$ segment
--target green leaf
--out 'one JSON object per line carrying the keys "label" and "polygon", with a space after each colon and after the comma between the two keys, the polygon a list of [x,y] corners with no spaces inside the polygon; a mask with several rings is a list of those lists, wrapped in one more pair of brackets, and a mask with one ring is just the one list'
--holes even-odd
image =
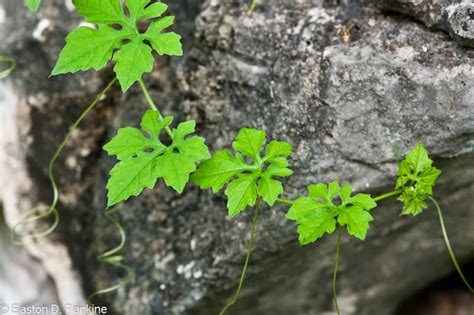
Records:
{"label": "green leaf", "polygon": [[124,14],[122,6],[120,0],[73,0],[73,4],[74,4],[78,11],[79,15],[85,17],[87,22],[95,24],[103,24],[107,25],[114,24],[124,24],[127,20]]}
{"label": "green leaf", "polygon": [[[172,121],[172,117],[166,117],[161,121],[158,111],[148,110],[143,117],[141,123],[142,131],[138,129],[129,127],[119,129],[117,135],[103,147],[110,155],[116,155],[120,162],[115,165],[110,174],[110,178],[107,187],[109,191],[108,204],[111,206],[132,196],[138,196],[146,188],[153,188],[158,178],[163,178],[166,184],[174,189],[179,193],[182,193],[186,184],[189,180],[190,174],[196,170],[196,163],[209,154],[208,150],[203,141],[205,139],[198,137],[189,137],[194,131],[195,122],[188,122],[181,124],[174,130],[173,139],[177,139],[179,143],[172,142],[168,147],[160,142],[160,134]],[[187,150],[180,149],[183,145]],[[176,152],[177,147],[179,152]]]}
{"label": "green leaf", "polygon": [[[161,2],[157,2],[150,5],[143,10],[141,14],[139,14],[137,20],[141,20],[160,17],[168,8],[169,7],[165,4]],[[174,17],[172,17],[173,19],[174,21]]]}
{"label": "green leaf", "polygon": [[264,158],[266,160],[270,160],[278,156],[291,156],[292,154],[292,145],[286,142],[273,140],[267,146]]}
{"label": "green leaf", "polygon": [[211,159],[202,163],[197,171],[192,175],[192,181],[198,185],[202,189],[206,189],[211,188],[215,194],[224,187],[224,185],[237,175],[249,169],[249,167],[241,158],[232,156],[226,149],[215,153]]}
{"label": "green leaf", "polygon": [[342,226],[347,226],[348,233],[364,241],[369,227],[369,223],[374,218],[370,215],[369,211],[378,205],[371,196],[366,194],[357,194],[352,197],[352,187],[349,185],[345,185],[341,188],[337,181],[333,181],[328,185],[322,183],[308,186],[308,197],[301,197],[295,201],[287,215],[288,219],[296,221],[298,225],[298,229],[300,244],[303,245],[313,242],[320,238],[326,233],[333,233],[336,226],[336,220]]}
{"label": "green leaf", "polygon": [[147,132],[150,136],[156,140],[159,140],[158,136],[162,130],[170,125],[174,118],[170,116],[165,117],[163,120],[160,120],[160,112],[153,110],[148,110],[143,117],[140,125],[143,130]]}
{"label": "green leaf", "polygon": [[230,218],[233,218],[244,210],[248,206],[254,206],[256,201],[257,193],[257,188],[255,176],[246,174],[241,176],[237,179],[232,181],[228,186],[225,192],[225,194],[228,198],[227,206],[229,211],[228,214]]}
{"label": "green leaf", "polygon": [[126,0],[125,2],[130,13],[130,17],[133,21],[137,21],[138,17],[142,15],[145,9],[145,6],[149,4],[151,0]]}
{"label": "green leaf", "polygon": [[139,152],[144,151],[148,148],[164,149],[164,146],[143,136],[143,134],[137,129],[128,127],[119,129],[117,135],[108,143],[104,146],[104,150],[105,150],[111,155],[116,155],[119,160],[123,160],[135,156]]}
{"label": "green leaf", "polygon": [[35,12],[37,11],[41,3],[41,0],[25,0],[25,2],[27,6],[30,10],[30,11]]}
{"label": "green leaf", "polygon": [[268,176],[265,176],[261,177],[258,183],[258,195],[261,196],[266,203],[271,206],[275,203],[279,195],[283,193],[284,189],[283,190],[283,186],[280,181],[275,180]]}
{"label": "green leaf", "polygon": [[194,172],[196,168],[194,159],[193,159],[188,156],[167,151],[163,155],[158,157],[156,161],[156,173],[158,177],[163,177],[167,185],[175,189],[178,193],[182,193],[186,184],[189,180],[190,173]]}
{"label": "green leaf", "polygon": [[289,219],[298,222],[298,227],[299,241],[302,246],[313,242],[322,237],[326,233],[332,234],[336,229],[335,211],[328,211],[324,204],[310,197],[300,197],[294,202],[286,216]]}
{"label": "green leaf", "polygon": [[401,163],[397,174],[396,189],[403,191],[398,200],[404,204],[402,212],[403,215],[412,215],[414,216],[420,213],[427,207],[426,202],[426,198],[432,195],[432,189],[436,183],[437,179],[441,173],[440,170],[432,166],[433,161],[428,156],[426,149],[421,144],[417,144]]}
{"label": "green leaf", "polygon": [[[228,195],[228,208],[230,217],[233,217],[245,209],[251,203],[245,202],[249,200],[254,203],[256,197],[261,197],[268,205],[272,206],[283,191],[283,186],[280,181],[273,177],[287,177],[293,173],[292,169],[287,168],[288,164],[286,157],[291,155],[292,146],[286,142],[278,141],[273,141],[269,143],[266,149],[266,159],[262,159],[260,154],[265,143],[266,132],[254,129],[241,129],[232,145],[237,154],[233,155],[227,150],[219,151],[209,160],[202,163],[196,172],[192,177],[192,180],[203,189],[212,188],[213,192],[217,192],[227,184],[226,195]],[[240,200],[237,195],[231,194],[243,188],[246,183],[252,193],[251,197]],[[250,177],[253,183],[250,186]],[[255,190],[255,198],[252,196]]]}
{"label": "green leaf", "polygon": [[351,207],[341,207],[338,212],[338,223],[342,226],[347,225],[348,233],[364,241],[369,227],[369,222],[374,220],[373,218],[367,210],[356,206]]}
{"label": "green leaf", "polygon": [[181,36],[172,31],[167,33],[162,33],[149,38],[148,38],[152,46],[158,54],[162,55],[177,56],[182,56],[183,52],[181,42]]}
{"label": "green leaf", "polygon": [[155,160],[159,153],[159,152],[148,153],[144,152],[140,152],[137,156],[122,161],[115,165],[110,174],[111,176],[107,185],[108,193],[108,208],[122,201],[126,200],[131,196],[137,196],[146,188],[152,189],[155,185],[158,178],[156,171]]}
{"label": "green leaf", "polygon": [[187,136],[195,132],[195,128],[196,122],[192,120],[179,124],[178,127],[173,132],[174,136],[173,141],[174,146],[182,153],[185,153],[196,161],[205,160],[209,159],[211,156],[207,147],[205,144],[205,139],[201,137],[195,136],[188,138]]}
{"label": "green leaf", "polygon": [[243,128],[245,129],[241,129],[232,145],[235,151],[239,152],[257,161],[260,157],[260,152],[265,142],[266,132],[254,129]]}
{"label": "green leaf", "polygon": [[[136,24],[145,19],[158,18],[168,9],[165,4],[158,2],[149,5],[150,0],[125,0],[131,17],[126,16],[120,0],[72,0],[79,13],[85,17],[87,22],[98,24],[98,29],[87,27],[81,27],[72,32],[66,39],[66,45],[62,51],[58,61],[52,72],[52,76],[69,72],[73,73],[93,69],[97,71],[101,69],[112,59],[116,61],[115,70],[123,91],[127,91],[134,82],[141,79],[144,73],[150,73],[153,68],[153,61],[152,48],[162,55],[182,55],[181,37],[174,32],[162,33],[163,30],[173,24],[174,16],[166,17],[153,21],[145,33],[141,33]],[[112,27],[120,24],[120,28]]]}
{"label": "green leaf", "polygon": [[145,73],[150,73],[153,68],[153,57],[151,48],[140,40],[133,40],[133,41],[125,45],[115,54],[113,59],[116,63],[114,70],[121,85],[122,91],[125,92],[136,82],[141,79],[142,75]]}
{"label": "green leaf", "polygon": [[56,75],[70,72],[74,73],[78,71],[83,71],[92,68],[97,71],[101,69],[105,66],[112,56],[114,49],[120,47],[122,36],[122,32],[113,29],[107,26],[102,26],[98,29],[94,29],[89,27],[80,27],[67,36],[66,41],[66,45],[60,54],[59,59],[51,75]]}

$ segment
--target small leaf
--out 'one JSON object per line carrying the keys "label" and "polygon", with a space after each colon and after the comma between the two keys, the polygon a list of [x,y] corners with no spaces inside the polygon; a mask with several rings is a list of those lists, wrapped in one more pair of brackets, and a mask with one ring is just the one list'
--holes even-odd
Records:
{"label": "small leaf", "polygon": [[151,0],[126,0],[125,2],[130,13],[130,17],[133,21],[137,21],[140,16],[142,15],[145,10],[145,6],[150,3]]}
{"label": "small leaf", "polygon": [[192,179],[201,189],[205,189],[212,188],[214,193],[218,192],[226,183],[237,175],[248,169],[248,165],[240,159],[231,155],[227,150],[223,150],[214,154],[211,160],[206,161],[202,163],[197,171],[193,174]]}
{"label": "small leaf", "polygon": [[169,7],[165,4],[161,2],[157,2],[152,4],[147,7],[142,11],[141,15],[138,16],[138,20],[142,20],[147,19],[160,17],[168,8]]}
{"label": "small leaf", "polygon": [[261,177],[258,183],[258,195],[262,197],[263,199],[268,205],[273,206],[279,196],[279,195],[283,193],[283,186],[280,181],[275,180],[268,176],[264,176],[262,177]]}
{"label": "small leaf", "polygon": [[440,170],[432,166],[433,161],[428,156],[426,149],[421,144],[417,144],[401,163],[397,174],[396,189],[401,189],[403,194],[397,199],[404,204],[403,208],[402,215],[412,215],[414,216],[422,212],[426,207],[426,198],[432,195],[432,189],[436,183],[437,179],[441,173]]}
{"label": "small leaf", "polygon": [[108,193],[108,208],[118,203],[123,200],[127,200],[131,196],[137,196],[146,188],[152,189],[155,185],[158,177],[156,174],[155,159],[159,152],[148,153],[142,152],[137,155],[136,157],[124,160],[115,165],[110,174],[111,176],[107,185]]}
{"label": "small leaf", "polygon": [[92,68],[97,71],[103,68],[111,58],[114,50],[120,46],[122,37],[122,33],[107,26],[102,26],[98,29],[94,29],[89,27],[80,27],[67,36],[66,41],[66,45],[61,52],[57,63],[51,74],[52,76],[69,72],[74,73],[78,71],[84,71]]}
{"label": "small leaf", "polygon": [[120,0],[73,0],[73,3],[77,9],[79,14],[80,15],[85,17],[87,22],[97,24],[105,24],[105,25],[126,23],[126,18],[123,12],[122,6]]}
{"label": "small leaf", "polygon": [[[309,197],[302,197],[296,200],[287,216],[288,219],[295,220],[298,224],[298,232],[300,235],[300,244],[303,245],[313,242],[321,237],[326,233],[331,233],[335,231],[336,220],[342,226],[347,225],[348,233],[362,240],[365,239],[369,226],[369,222],[374,220],[368,211],[376,207],[376,202],[370,195],[364,194],[359,194],[352,196],[352,187],[349,185],[345,185],[341,188],[337,181],[333,181],[328,185],[322,183],[308,186],[308,193]],[[336,196],[342,200],[340,204],[335,202]]]}
{"label": "small leaf", "polygon": [[196,136],[190,137],[186,137],[195,132],[195,128],[196,122],[192,120],[179,124],[178,127],[173,132],[173,146],[178,148],[179,152],[186,154],[192,158],[197,161],[209,159],[211,156],[207,147],[205,144],[205,139],[201,137]]}
{"label": "small leaf", "polygon": [[163,177],[167,185],[175,189],[178,193],[182,193],[186,184],[189,180],[190,173],[194,172],[196,169],[196,167],[193,159],[183,155],[166,151],[163,155],[159,156],[156,160],[156,173],[158,177]]}
{"label": "small leaf", "polygon": [[116,63],[114,70],[120,83],[123,92],[125,92],[136,82],[141,79],[142,75],[145,73],[150,73],[153,68],[153,58],[150,47],[139,40],[135,40],[123,46],[120,51],[115,54],[113,59]]}
{"label": "small leaf", "polygon": [[293,204],[286,216],[288,219],[296,221],[298,224],[298,231],[300,244],[305,245],[313,242],[322,237],[326,233],[330,234],[334,232],[336,227],[336,221],[334,218],[336,214],[334,211],[327,211],[325,204],[308,197],[299,197]]}
{"label": "small leaf", "polygon": [[41,0],[25,0],[25,2],[27,6],[30,10],[30,11],[35,12],[37,11],[41,3]]}
{"label": "small leaf", "polygon": [[350,234],[364,241],[369,227],[369,222],[374,220],[372,216],[371,216],[369,212],[364,209],[357,206],[350,207],[341,207],[338,212],[338,221],[341,226],[346,225]]}
{"label": "small leaf", "polygon": [[228,186],[225,193],[228,198],[227,206],[229,211],[228,215],[231,218],[233,218],[241,212],[248,206],[254,206],[256,201],[257,193],[257,189],[256,180],[253,175],[242,175],[237,179],[232,181]]}
{"label": "small leaf", "polygon": [[169,116],[166,117],[162,120],[160,120],[160,112],[153,110],[147,110],[143,117],[140,125],[142,129],[146,131],[154,140],[159,140],[159,135],[163,129],[169,126],[173,122],[173,117]]}
{"label": "small leaf", "polygon": [[273,140],[267,145],[266,152],[264,158],[266,160],[270,160],[278,156],[291,156],[292,154],[292,145],[286,142]]}
{"label": "small leaf", "polygon": [[235,140],[232,144],[234,150],[254,159],[254,162],[258,160],[260,156],[260,152],[265,142],[266,132],[254,129],[243,128],[245,129],[241,129]]}
{"label": "small leaf", "polygon": [[161,33],[148,38],[152,46],[158,54],[162,55],[177,56],[182,56],[183,54],[182,46],[181,41],[181,36],[172,31],[167,33]]}
{"label": "small leaf", "polygon": [[135,156],[139,152],[144,151],[148,148],[154,148],[158,150],[164,149],[165,147],[143,136],[143,134],[137,129],[128,127],[119,129],[117,135],[108,143],[104,146],[104,150],[108,152],[109,155],[116,155],[119,160],[123,160]]}

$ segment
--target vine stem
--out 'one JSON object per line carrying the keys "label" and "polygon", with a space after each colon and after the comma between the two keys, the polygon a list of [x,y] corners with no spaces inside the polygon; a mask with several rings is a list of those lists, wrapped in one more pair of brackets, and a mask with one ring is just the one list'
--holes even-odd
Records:
{"label": "vine stem", "polygon": [[339,265],[340,247],[342,231],[342,227],[339,227],[337,239],[336,249],[335,262],[333,276],[332,284],[333,298],[336,310],[338,315],[340,315],[340,312],[338,304],[337,293],[337,274]]}
{"label": "vine stem", "polygon": [[474,294],[474,290],[463,273],[456,258],[455,254],[453,250],[448,236],[443,217],[441,209],[438,203],[432,196],[428,196],[428,197],[436,207],[442,231],[443,236],[449,253],[453,263],[459,275],[470,292]]}
{"label": "vine stem", "polygon": [[248,14],[249,16],[252,15],[256,8],[257,4],[257,0],[252,0],[252,2],[248,11]]}
{"label": "vine stem", "polygon": [[[141,88],[147,102],[151,109],[158,112],[159,118],[161,122],[163,119],[163,117],[157,107],[150,95],[150,94],[145,84],[141,78],[138,82],[139,82]],[[172,140],[173,138],[173,134],[170,128],[168,126],[164,128]]]}
{"label": "vine stem", "polygon": [[134,277],[132,269],[128,266],[121,262],[124,260],[124,256],[116,255],[123,250],[125,246],[127,239],[125,230],[122,224],[117,220],[113,218],[113,214],[119,210],[119,207],[114,207],[107,210],[105,214],[106,218],[116,226],[119,231],[120,235],[120,242],[117,246],[110,250],[109,250],[98,256],[98,260],[103,263],[113,266],[126,271],[127,275],[126,279],[123,280],[111,287],[99,290],[91,294],[88,298],[89,301],[98,296],[116,291],[132,282]]}
{"label": "vine stem", "polygon": [[243,269],[241,275],[238,287],[234,296],[230,302],[220,311],[219,315],[224,315],[227,310],[236,303],[239,297],[240,293],[242,287],[244,282],[247,269],[250,259],[250,257],[253,245],[258,218],[260,210],[260,205],[261,201],[260,198],[257,198],[254,216],[252,222],[250,239],[249,244],[247,248],[247,253]]}
{"label": "vine stem", "polygon": [[294,201],[282,198],[277,198],[277,202],[284,203],[284,204],[293,205],[294,203]]}
{"label": "vine stem", "polygon": [[7,69],[0,72],[0,79],[3,79],[9,76],[11,73],[16,67],[16,60],[10,57],[6,56],[0,56],[0,62],[4,62],[9,64],[9,66]]}
{"label": "vine stem", "polygon": [[393,191],[392,191],[382,195],[378,196],[374,198],[373,198],[375,202],[385,199],[401,194],[404,191],[401,189]]}
{"label": "vine stem", "polygon": [[[52,233],[59,224],[60,219],[59,214],[56,208],[59,197],[59,193],[54,174],[54,167],[57,159],[70,139],[73,133],[77,128],[78,126],[100,101],[101,99],[112,87],[118,79],[114,78],[97,96],[95,99],[80,116],[71,127],[69,131],[49,162],[48,169],[48,176],[53,192],[53,198],[51,203],[46,211],[39,211],[45,207],[37,207],[27,212],[11,230],[11,238],[13,243],[17,245],[22,245],[25,239],[38,239],[47,236]],[[18,229],[26,224],[31,223],[50,216],[50,214],[54,216],[53,224],[46,230],[29,234],[19,234]]]}

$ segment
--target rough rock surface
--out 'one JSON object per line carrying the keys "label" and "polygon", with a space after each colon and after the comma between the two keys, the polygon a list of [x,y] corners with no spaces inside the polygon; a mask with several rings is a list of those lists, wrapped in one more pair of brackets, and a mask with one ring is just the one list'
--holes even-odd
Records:
{"label": "rough rock surface", "polygon": [[[472,50],[462,47],[441,32],[433,32],[407,18],[387,16],[368,3],[276,0],[260,4],[253,16],[247,16],[247,3],[210,0],[198,7],[195,1],[179,1],[175,9],[181,16],[188,46],[186,59],[179,61],[160,60],[156,71],[147,80],[162,111],[182,119],[197,119],[199,130],[213,150],[228,146],[242,126],[264,128],[271,138],[288,140],[295,145],[294,174],[287,182],[287,197],[302,195],[307,184],[337,179],[352,183],[357,189],[376,194],[392,188],[397,163],[391,147],[395,143],[403,154],[418,141],[426,144],[443,173],[436,193],[445,210],[449,233],[461,262],[472,260],[474,237],[474,74]],[[229,222],[222,194],[214,195],[190,185],[180,197],[161,183],[154,189],[124,204],[117,216],[125,225],[130,238],[125,253],[137,276],[133,284],[102,300],[117,314],[142,315],[215,314],[233,292],[243,262],[252,210]],[[16,8],[16,0],[5,0],[0,6],[7,18],[0,20],[0,38],[8,38],[6,52],[21,58],[20,67],[10,79],[1,82],[0,173],[8,182],[0,190],[10,224],[32,204],[50,200],[45,167],[51,154],[70,124],[110,77],[109,70],[97,75],[91,73],[46,80],[66,32],[76,23],[60,1],[47,2],[37,17]],[[52,254],[39,252],[41,260],[58,285],[59,299],[69,301],[64,291],[81,288],[85,294],[118,281],[123,274],[100,265],[94,257],[117,243],[117,231],[104,218],[107,174],[114,162],[99,149],[121,126],[136,125],[147,106],[137,87],[123,97],[115,89],[74,136],[55,172],[60,180],[63,224],[55,236],[28,249],[38,254],[38,249],[67,246],[68,255],[61,266]],[[394,315],[400,304],[421,289],[453,271],[433,209],[415,218],[399,217],[400,205],[393,200],[374,212],[375,220],[365,243],[344,236],[339,281],[340,304],[345,314]],[[280,206],[262,212],[248,279],[240,302],[229,314],[311,315],[332,313],[331,278],[335,240],[332,236],[305,248],[297,246],[295,226],[284,218],[286,207]],[[45,17],[51,22],[43,41],[31,35]],[[351,21],[357,26],[345,34]],[[68,271],[66,280],[56,274]],[[76,286],[66,281],[76,278]]]}
{"label": "rough rock surface", "polygon": [[446,31],[461,44],[467,46],[474,47],[474,3],[470,0],[405,0],[401,1],[385,0],[379,0],[380,6],[387,10],[396,11],[413,17],[424,23],[428,27],[441,29]]}

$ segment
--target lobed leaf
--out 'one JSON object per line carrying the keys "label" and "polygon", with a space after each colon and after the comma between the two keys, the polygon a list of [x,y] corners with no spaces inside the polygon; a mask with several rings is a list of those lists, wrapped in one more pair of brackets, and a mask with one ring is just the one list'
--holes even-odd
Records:
{"label": "lobed leaf", "polygon": [[37,11],[41,3],[41,0],[25,0],[25,3],[30,10],[30,11],[35,12]]}
{"label": "lobed leaf", "polygon": [[231,182],[226,189],[225,194],[228,198],[227,206],[229,211],[229,217],[233,218],[241,212],[248,206],[254,206],[256,201],[257,195],[257,188],[255,178],[252,174],[246,174],[241,176],[237,179]]}
{"label": "lobed leaf", "polygon": [[186,184],[189,180],[190,174],[196,170],[196,163],[210,156],[209,152],[203,138],[190,135],[194,132],[195,121],[186,122],[179,125],[173,132],[173,141],[168,147],[160,142],[160,134],[172,121],[172,117],[166,117],[161,121],[158,111],[148,110],[143,117],[140,125],[143,131],[129,127],[119,129],[117,135],[103,147],[110,155],[116,155],[120,161],[115,165],[110,174],[110,178],[107,186],[108,190],[108,203],[109,207],[132,196],[138,196],[145,188],[152,189],[159,178],[163,178],[166,184],[181,194]]}
{"label": "lobed leaf", "polygon": [[150,73],[153,68],[153,62],[152,49],[141,40],[136,39],[125,45],[114,55],[113,59],[116,63],[114,70],[121,85],[122,91],[125,92],[136,82],[141,79],[142,75],[145,73]]}
{"label": "lobed leaf", "polygon": [[[369,227],[369,223],[373,218],[368,211],[376,207],[376,203],[370,195],[364,194],[357,194],[352,197],[352,187],[349,185],[345,185],[341,188],[337,181],[333,181],[328,185],[322,183],[308,186],[308,197],[302,197],[296,200],[287,214],[287,219],[297,221],[300,244],[303,245],[313,242],[320,238],[326,233],[333,233],[336,226],[336,222],[343,226],[347,226],[348,233],[364,241]],[[335,201],[336,196],[340,198],[340,204]]]}
{"label": "lobed leaf", "polygon": [[433,161],[428,156],[426,149],[421,144],[417,144],[401,163],[397,174],[396,189],[401,189],[402,191],[401,196],[397,199],[403,203],[402,215],[412,215],[414,216],[420,213],[427,207],[426,200],[427,197],[432,195],[432,189],[436,183],[437,179],[441,173],[440,170],[432,166]]}
{"label": "lobed leaf", "polygon": [[[120,0],[72,0],[79,13],[85,17],[87,22],[97,24],[99,28],[80,27],[74,31],[67,37],[65,46],[61,52],[57,63],[52,72],[51,76],[67,73],[73,73],[90,69],[101,70],[111,59],[116,62],[114,69],[121,86],[123,92],[127,91],[136,81],[140,80],[143,74],[151,72],[153,68],[153,62],[152,47],[159,55],[175,55],[179,56],[183,54],[180,36],[173,32],[165,33],[161,32],[172,25],[174,21],[173,15],[152,21],[146,33],[141,33],[136,24],[145,19],[155,19],[161,16],[166,10],[167,6],[159,1],[150,5],[150,0],[125,0],[130,16],[126,16]],[[117,25],[121,28],[111,27]]]}
{"label": "lobed leaf", "polygon": [[78,71],[83,71],[92,68],[97,71],[102,69],[107,63],[111,59],[114,49],[120,47],[123,37],[123,33],[115,30],[107,26],[100,26],[97,30],[89,27],[79,27],[66,37],[66,45],[61,52],[57,63],[52,72],[52,76],[65,73],[74,73]]}
{"label": "lobed leaf", "polygon": [[273,141],[268,144],[264,159],[260,155],[265,143],[266,132],[254,129],[245,128],[240,130],[232,146],[237,153],[233,155],[227,150],[218,151],[210,160],[203,162],[192,177],[193,181],[203,189],[211,188],[216,193],[227,184],[226,194],[228,198],[228,204],[229,216],[232,218],[241,212],[248,206],[254,204],[257,197],[261,197],[268,205],[272,206],[283,192],[283,184],[273,177],[287,177],[293,173],[292,169],[287,168],[288,164],[286,157],[291,155],[292,145],[282,141]]}

